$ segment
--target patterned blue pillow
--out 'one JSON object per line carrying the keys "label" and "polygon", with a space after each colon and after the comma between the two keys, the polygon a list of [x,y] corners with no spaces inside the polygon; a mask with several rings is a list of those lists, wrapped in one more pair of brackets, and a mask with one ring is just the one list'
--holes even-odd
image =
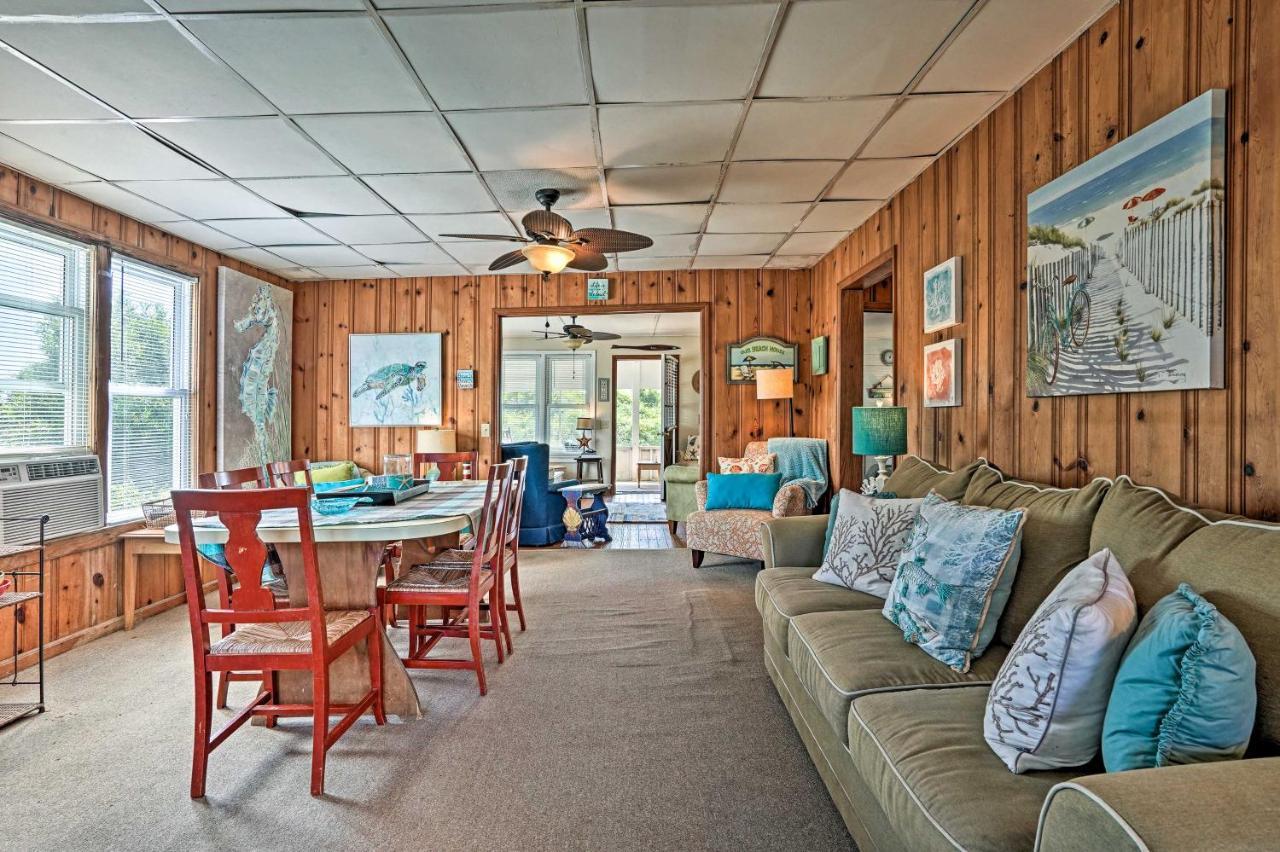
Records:
{"label": "patterned blue pillow", "polygon": [[905,639],[958,672],[967,672],[972,660],[983,653],[992,639],[1012,585],[1019,560],[1025,509],[1004,510],[958,504],[931,492],[923,502],[907,546],[903,552],[882,613],[902,630]]}

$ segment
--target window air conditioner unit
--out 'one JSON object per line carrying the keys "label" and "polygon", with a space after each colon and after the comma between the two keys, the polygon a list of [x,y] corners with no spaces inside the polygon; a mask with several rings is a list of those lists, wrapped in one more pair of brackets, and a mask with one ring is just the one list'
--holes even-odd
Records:
{"label": "window air conditioner unit", "polygon": [[[46,532],[50,538],[98,530],[104,526],[103,479],[98,457],[92,455],[82,455],[7,461],[0,461],[0,518],[51,516]],[[33,522],[0,521],[0,545],[16,545],[34,542],[38,537],[38,525]]]}

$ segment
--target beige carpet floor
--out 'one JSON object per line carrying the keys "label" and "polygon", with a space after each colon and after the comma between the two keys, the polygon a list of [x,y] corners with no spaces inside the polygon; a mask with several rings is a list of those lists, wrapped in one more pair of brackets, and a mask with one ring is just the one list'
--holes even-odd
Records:
{"label": "beige carpet floor", "polygon": [[[0,847],[26,849],[158,849],[757,850],[834,850],[854,847],[762,667],[760,620],[752,603],[753,564],[709,560],[697,573],[689,567],[687,551],[547,551],[522,555],[530,629],[516,636],[516,654],[500,667],[489,653],[490,694],[480,699],[469,672],[413,672],[426,712],[424,718],[380,728],[362,721],[330,751],[325,798],[308,796],[310,725],[296,720],[277,730],[245,727],[212,755],[207,799],[193,802],[187,795],[192,725],[191,658],[185,610],[174,610],[57,658],[49,665],[49,712],[0,733]],[[252,686],[237,683],[232,697],[248,698]]]}

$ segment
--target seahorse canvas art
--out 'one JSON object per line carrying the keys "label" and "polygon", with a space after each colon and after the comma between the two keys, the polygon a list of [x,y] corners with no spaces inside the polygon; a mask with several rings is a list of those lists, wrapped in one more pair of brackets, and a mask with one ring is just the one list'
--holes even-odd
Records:
{"label": "seahorse canvas art", "polygon": [[289,291],[228,268],[219,267],[218,465],[222,470],[259,465],[291,457],[291,375],[293,294]]}
{"label": "seahorse canvas art", "polygon": [[441,335],[437,333],[393,333],[389,334],[352,334],[349,339],[350,395],[350,426],[425,426],[442,424],[442,390]]}

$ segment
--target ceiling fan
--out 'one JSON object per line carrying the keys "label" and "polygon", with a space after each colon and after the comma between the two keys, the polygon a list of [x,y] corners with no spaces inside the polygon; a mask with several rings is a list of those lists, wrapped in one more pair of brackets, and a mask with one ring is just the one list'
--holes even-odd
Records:
{"label": "ceiling fan", "polygon": [[654,245],[649,237],[621,230],[598,228],[574,229],[568,220],[550,210],[560,197],[560,190],[546,188],[535,191],[535,199],[544,208],[526,213],[521,222],[527,237],[481,234],[441,234],[446,237],[527,243],[523,248],[501,255],[488,266],[490,272],[510,267],[526,260],[546,278],[566,267],[586,271],[600,271],[607,267],[606,254],[642,249]]}
{"label": "ceiling fan", "polygon": [[601,340],[612,340],[621,339],[621,335],[615,333],[595,331],[576,323],[576,316],[572,316],[570,323],[563,326],[563,332],[551,332],[549,317],[545,322],[544,331],[532,333],[542,335],[544,339],[559,338],[565,340],[568,347],[573,350],[579,349],[585,344]]}
{"label": "ceiling fan", "polygon": [[653,352],[663,352],[677,350],[679,347],[675,345],[665,344],[627,345],[621,345],[615,344],[610,348],[618,350],[633,350]]}

